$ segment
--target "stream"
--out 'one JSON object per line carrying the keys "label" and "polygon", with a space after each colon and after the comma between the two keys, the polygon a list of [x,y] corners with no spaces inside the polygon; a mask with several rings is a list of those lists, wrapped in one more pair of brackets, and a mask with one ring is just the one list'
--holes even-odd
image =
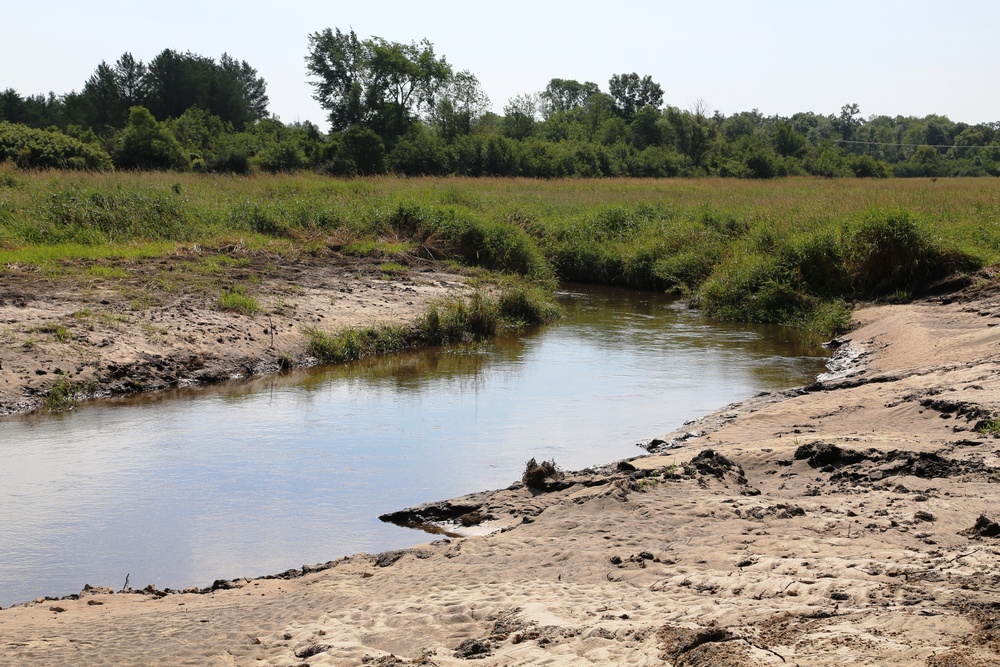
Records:
{"label": "stream", "polygon": [[360,552],[373,553],[427,542],[427,534],[379,522],[378,515],[416,504],[508,485],[519,479],[527,459],[554,460],[563,469],[578,469],[644,453],[635,443],[679,428],[683,422],[754,394],[805,384],[824,369],[825,356],[787,329],[713,324],[666,295],[570,284],[559,293],[566,317],[558,323],[467,351],[424,350],[234,384],[84,404],[67,413],[28,415],[0,422],[0,606],[78,592],[86,584],[121,589],[127,574],[132,588],[206,586],[216,579],[263,575]]}

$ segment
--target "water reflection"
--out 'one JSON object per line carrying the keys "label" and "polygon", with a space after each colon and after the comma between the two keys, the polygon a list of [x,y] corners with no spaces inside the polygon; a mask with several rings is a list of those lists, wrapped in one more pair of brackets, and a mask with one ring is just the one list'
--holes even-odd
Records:
{"label": "water reflection", "polygon": [[785,330],[715,326],[663,296],[576,286],[563,295],[568,317],[560,325],[500,340],[487,350],[461,354],[433,351],[416,352],[222,387],[89,405],[67,415],[30,417],[0,423],[0,604],[77,591],[85,583],[118,587],[129,573],[133,584],[179,587],[204,584],[218,578],[274,572],[359,551],[377,551],[414,544],[426,536],[377,522],[378,514],[421,502],[504,485],[518,478],[527,458],[554,458],[563,467],[578,468],[637,454],[634,442],[677,428],[682,421],[758,391],[803,384],[822,369],[815,350],[804,348]]}

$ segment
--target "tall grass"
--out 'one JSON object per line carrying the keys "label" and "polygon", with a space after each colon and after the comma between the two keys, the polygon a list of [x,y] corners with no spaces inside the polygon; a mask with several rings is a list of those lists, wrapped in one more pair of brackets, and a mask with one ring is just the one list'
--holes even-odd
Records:
{"label": "tall grass", "polygon": [[949,271],[966,271],[1000,260],[1000,182],[995,179],[881,180],[792,178],[772,181],[583,179],[555,181],[453,178],[336,180],[312,174],[243,177],[184,174],[108,174],[52,172],[25,173],[4,168],[5,186],[0,188],[0,264],[39,261],[42,256],[94,256],[112,248],[158,248],[168,254],[171,243],[207,243],[219,239],[298,252],[324,238],[327,246],[366,255],[392,248],[386,260],[412,255],[448,259],[549,284],[555,278],[669,291],[691,297],[714,316],[727,319],[791,323],[832,333],[844,325],[850,302],[912,294]]}

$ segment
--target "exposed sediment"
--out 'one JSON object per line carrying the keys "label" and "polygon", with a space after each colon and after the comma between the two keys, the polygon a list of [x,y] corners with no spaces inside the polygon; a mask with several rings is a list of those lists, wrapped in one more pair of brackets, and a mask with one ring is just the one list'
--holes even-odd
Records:
{"label": "exposed sediment", "polygon": [[432,536],[417,548],[376,555],[365,554],[291,571],[281,578],[239,579],[190,594],[84,592],[78,600],[40,601],[0,611],[0,662],[15,664],[70,664],[405,665],[528,665],[884,665],[966,666],[1000,664],[1000,615],[995,602],[1000,586],[1000,530],[994,502],[1000,490],[1000,449],[994,420],[1000,410],[1000,302],[990,290],[937,301],[863,309],[850,343],[865,353],[855,373],[798,390],[747,400],[658,438],[660,451],[623,462],[554,477],[535,488],[521,484],[401,511],[388,519],[472,536]]}
{"label": "exposed sediment", "polygon": [[[36,267],[8,267],[0,273],[0,416],[44,408],[53,389],[72,400],[117,396],[245,379],[317,362],[308,354],[308,332],[385,323],[410,323],[425,313],[430,303],[468,293],[466,279],[435,262],[413,260],[407,272],[390,276],[381,271],[379,258],[358,258],[327,252],[292,259],[235,250],[224,253],[187,250],[172,256],[124,263],[124,276],[109,280],[92,278],[87,266],[63,268],[63,274],[51,279]],[[245,284],[261,310],[249,313],[220,308],[219,297],[227,284]]]}

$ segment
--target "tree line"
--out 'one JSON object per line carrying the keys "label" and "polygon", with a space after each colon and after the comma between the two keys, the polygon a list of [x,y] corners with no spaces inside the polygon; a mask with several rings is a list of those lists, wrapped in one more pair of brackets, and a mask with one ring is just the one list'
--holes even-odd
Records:
{"label": "tree line", "polygon": [[603,89],[595,82],[552,78],[544,90],[514,96],[498,115],[474,73],[456,69],[426,40],[407,44],[330,28],[309,35],[306,65],[314,96],[329,115],[326,132],[311,122],[287,124],[269,114],[265,80],[250,65],[227,54],[214,58],[166,49],[146,64],[126,52],[113,63],[101,62],[77,93],[22,96],[10,88],[0,93],[0,158],[25,168],[166,169],[240,173],[310,169],[334,175],[374,174],[557,177],[712,177],[767,178],[804,174],[832,177],[1000,176],[1000,123],[966,124],[940,116],[863,116],[857,104],[847,104],[837,114],[798,113],[788,117],[763,115],[756,110],[726,116],[698,105],[687,110],[664,103],[664,89],[648,75],[614,74]]}

